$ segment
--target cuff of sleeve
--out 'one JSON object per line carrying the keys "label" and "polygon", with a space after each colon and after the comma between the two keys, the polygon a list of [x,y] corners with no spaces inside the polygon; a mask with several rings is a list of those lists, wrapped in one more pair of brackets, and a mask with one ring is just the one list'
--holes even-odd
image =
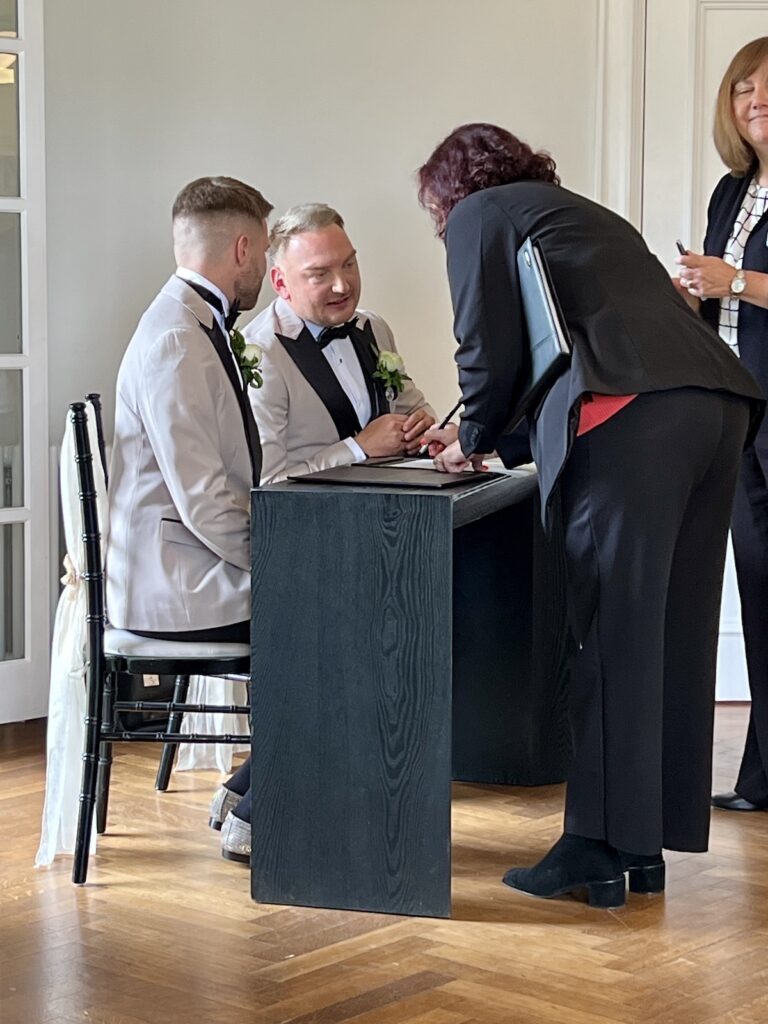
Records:
{"label": "cuff of sleeve", "polygon": [[365,453],[357,442],[353,438],[349,437],[344,439],[344,442],[348,447],[353,456],[353,462],[359,462],[364,461],[367,457]]}
{"label": "cuff of sleeve", "polygon": [[470,420],[462,419],[459,428],[458,438],[462,452],[467,457],[476,453],[485,454],[495,449],[495,439],[490,439],[482,427],[478,424]]}

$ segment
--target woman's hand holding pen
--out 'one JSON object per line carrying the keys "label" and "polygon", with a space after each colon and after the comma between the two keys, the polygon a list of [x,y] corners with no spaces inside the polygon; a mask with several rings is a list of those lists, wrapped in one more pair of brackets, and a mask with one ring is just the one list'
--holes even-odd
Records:
{"label": "woman's hand holding pen", "polygon": [[477,454],[466,457],[461,450],[458,439],[458,428],[453,422],[441,427],[432,426],[424,435],[424,444],[428,445],[428,453],[433,459],[435,468],[443,472],[460,472],[468,468],[480,471],[488,468],[483,461],[485,456]]}
{"label": "woman's hand holding pen", "polygon": [[[453,424],[449,423],[452,417],[459,409],[463,403],[463,399],[461,397],[437,427],[433,426],[431,433],[425,434],[421,441],[421,445],[418,451],[419,457],[434,456],[445,447],[454,441],[458,435],[458,428]],[[438,432],[442,431],[446,428],[453,429],[454,433],[449,439],[442,439]],[[433,444],[443,446],[433,451],[429,444],[431,440]]]}
{"label": "woman's hand holding pen", "polygon": [[422,446],[427,448],[426,454],[433,459],[449,446],[458,440],[458,426],[453,423],[449,423],[444,426],[432,425],[424,434],[421,441]]}

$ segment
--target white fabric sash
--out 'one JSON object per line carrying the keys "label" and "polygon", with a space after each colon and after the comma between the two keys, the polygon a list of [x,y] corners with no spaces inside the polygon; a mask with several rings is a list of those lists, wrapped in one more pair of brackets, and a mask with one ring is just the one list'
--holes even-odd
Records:
{"label": "white fabric sash", "polygon": [[[60,488],[62,515],[67,553],[64,562],[63,590],[58,603],[53,634],[47,734],[46,790],[40,843],[34,864],[38,867],[50,865],[58,853],[73,853],[78,819],[86,704],[86,586],[80,575],[84,568],[84,553],[73,425],[68,412],[66,420],[60,460]],[[102,558],[104,549],[107,518],[106,487],[100,458],[94,417],[89,414],[88,425],[99,519],[102,526]],[[91,835],[91,853],[95,849],[96,833],[94,828]]]}
{"label": "white fabric sash", "polygon": [[[63,590],[58,603],[53,633],[47,733],[46,785],[40,843],[35,860],[35,867],[49,866],[57,855],[74,853],[78,817],[86,716],[86,586],[80,575],[85,566],[73,423],[67,413],[60,459],[60,490],[62,515],[67,553],[64,560]],[[231,769],[233,752],[247,750],[247,746],[216,744],[180,744],[175,770],[209,768],[228,773]],[[195,676],[190,681],[188,703],[247,704],[247,685],[236,681]],[[248,716],[226,716],[221,714],[191,714],[184,716],[181,732],[196,732],[249,734]],[[89,415],[88,424],[99,520],[102,530],[102,564],[107,536],[107,491],[100,457],[94,416]],[[91,854],[96,850],[96,828],[91,831]]]}

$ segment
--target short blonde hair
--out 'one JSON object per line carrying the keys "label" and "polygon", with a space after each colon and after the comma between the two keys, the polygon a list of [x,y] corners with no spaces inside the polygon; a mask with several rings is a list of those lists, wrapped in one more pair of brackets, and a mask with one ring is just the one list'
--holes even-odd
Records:
{"label": "short blonde hair", "polygon": [[733,94],[736,84],[748,78],[764,60],[768,59],[768,35],[753,40],[741,48],[732,59],[724,75],[719,88],[716,102],[713,133],[714,144],[721,158],[734,176],[743,177],[748,173],[757,160],[757,156],[751,145],[742,138],[735,124],[733,113]]}
{"label": "short blonde hair", "polygon": [[325,204],[317,203],[308,203],[291,207],[275,222],[270,232],[269,258],[274,262],[283,248],[294,235],[312,231],[316,231],[334,225],[344,228],[344,220],[336,210]]}

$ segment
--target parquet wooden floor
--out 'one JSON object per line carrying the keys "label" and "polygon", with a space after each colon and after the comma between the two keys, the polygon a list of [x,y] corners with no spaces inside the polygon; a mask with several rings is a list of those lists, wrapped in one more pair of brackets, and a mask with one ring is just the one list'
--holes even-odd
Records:
{"label": "parquet wooden floor", "polygon": [[[508,865],[535,861],[561,832],[562,789],[509,790],[499,787],[456,786],[454,802],[454,918],[445,921],[255,905],[250,901],[247,868],[220,859],[217,835],[206,827],[208,799],[219,777],[210,772],[175,774],[169,794],[157,795],[152,788],[159,747],[123,747],[114,768],[110,834],[102,839],[85,888],[71,886],[69,859],[41,872],[33,869],[43,795],[43,733],[41,723],[0,727],[0,864],[0,1024],[343,1024],[641,1024],[768,1024],[768,814],[714,813],[711,852],[704,855],[669,854],[667,897],[629,896],[625,910],[600,912],[568,899],[545,902],[516,895],[498,882]],[[721,788],[731,788],[747,722],[744,707],[721,707],[717,714],[716,781]]]}

